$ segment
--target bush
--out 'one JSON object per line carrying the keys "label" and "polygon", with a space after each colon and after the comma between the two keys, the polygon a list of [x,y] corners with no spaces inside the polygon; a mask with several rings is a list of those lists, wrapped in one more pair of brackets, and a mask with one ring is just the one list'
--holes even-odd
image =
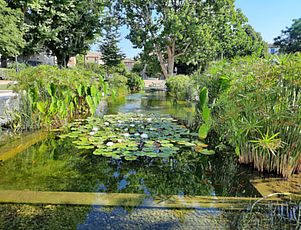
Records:
{"label": "bush", "polygon": [[195,101],[198,88],[195,88],[194,85],[195,85],[193,80],[188,76],[184,75],[174,75],[176,76],[171,76],[167,78],[166,84],[168,92],[178,100],[193,99]]}
{"label": "bush", "polygon": [[109,84],[111,88],[125,88],[127,87],[127,83],[128,79],[124,76],[117,73],[115,73],[111,75],[108,80],[109,82]]}
{"label": "bush", "polygon": [[126,75],[127,79],[127,84],[131,92],[133,92],[138,91],[143,89],[145,85],[144,82],[144,80],[136,74],[134,73],[129,73]]}
{"label": "bush", "polygon": [[96,109],[100,102],[103,92],[106,94],[109,88],[108,83],[104,83],[101,76],[99,76],[99,83],[94,79],[95,73],[79,69],[60,69],[55,66],[50,66],[40,65],[37,67],[33,67],[23,70],[17,77],[18,82],[14,87],[14,91],[20,95],[20,110],[15,112],[12,125],[15,130],[25,130],[38,129],[43,127],[48,128],[55,128],[64,125],[70,120],[76,117],[86,116],[95,113]]}

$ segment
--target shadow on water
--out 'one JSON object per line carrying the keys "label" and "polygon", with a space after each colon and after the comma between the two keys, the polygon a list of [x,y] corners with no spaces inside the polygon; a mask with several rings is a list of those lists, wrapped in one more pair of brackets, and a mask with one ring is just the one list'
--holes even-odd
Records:
{"label": "shadow on water", "polygon": [[[257,198],[261,196],[255,188],[250,184],[249,179],[238,164],[235,155],[228,153],[218,154],[210,156],[202,155],[188,149],[183,149],[168,159],[159,158],[141,157],[134,161],[121,160],[93,155],[90,150],[77,150],[70,139],[58,139],[55,134],[50,134],[48,138],[28,148],[14,157],[0,162],[0,191],[13,191],[38,191],[59,192],[58,197],[65,192],[82,192],[108,194],[108,201],[102,201],[101,205],[79,205],[83,202],[65,205],[40,202],[44,205],[34,204],[0,204],[0,229],[76,229],[142,229],[248,229],[252,228],[269,229],[292,229],[296,227],[294,216],[298,217],[298,205],[288,205],[279,199],[267,201],[257,205],[250,217],[250,208]],[[148,92],[144,94],[134,94],[110,104],[107,111],[108,114],[135,112],[140,113],[158,113],[169,114],[189,124],[193,123],[196,105],[176,102],[165,96],[164,92]],[[129,206],[122,204],[110,206],[110,197],[114,198],[114,194],[144,194],[143,198],[138,201],[137,205]],[[175,196],[177,200],[173,205],[172,200]],[[152,205],[155,201],[156,207]],[[27,203],[24,198],[23,203]]]}

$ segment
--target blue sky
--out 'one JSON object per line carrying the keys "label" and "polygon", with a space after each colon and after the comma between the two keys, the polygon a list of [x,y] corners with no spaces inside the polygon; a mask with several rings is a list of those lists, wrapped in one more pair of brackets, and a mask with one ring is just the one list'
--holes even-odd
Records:
{"label": "blue sky", "polygon": [[[296,19],[301,17],[301,0],[236,0],[235,4],[237,8],[241,8],[244,14],[249,19],[248,24],[251,24],[256,31],[261,33],[263,39],[269,43],[273,43],[273,39],[281,34],[281,31],[292,24],[292,20]],[[139,53],[139,50],[133,48],[132,43],[128,40],[124,38],[128,33],[128,31],[124,26],[121,30],[121,35],[122,39],[119,45],[122,51],[126,54],[127,58],[132,58]],[[91,50],[95,50],[95,46],[93,46]]]}

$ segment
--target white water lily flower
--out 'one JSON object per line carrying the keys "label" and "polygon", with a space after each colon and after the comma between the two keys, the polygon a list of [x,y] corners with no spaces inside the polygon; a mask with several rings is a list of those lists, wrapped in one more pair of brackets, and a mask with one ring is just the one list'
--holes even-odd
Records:
{"label": "white water lily flower", "polygon": [[130,124],[131,127],[134,127],[136,125],[134,124]]}
{"label": "white water lily flower", "polygon": [[136,136],[140,136],[140,134],[138,133],[133,134]]}
{"label": "white water lily flower", "polygon": [[88,134],[92,136],[96,134],[96,132],[90,132],[90,133]]}
{"label": "white water lily flower", "polygon": [[119,142],[117,143],[122,143],[122,140],[120,139],[116,140]]}
{"label": "white water lily flower", "polygon": [[129,137],[131,135],[129,133],[125,133],[124,136],[125,137]]}
{"label": "white water lily flower", "polygon": [[147,121],[150,122],[153,120],[150,118],[148,118]]}
{"label": "white water lily flower", "polygon": [[105,145],[109,146],[113,146],[114,143],[113,142],[109,142]]}
{"label": "white water lily flower", "polygon": [[92,130],[93,131],[97,132],[99,129],[98,127],[93,127]]}
{"label": "white water lily flower", "polygon": [[143,133],[142,135],[141,133],[141,137],[144,138],[148,138],[148,135]]}
{"label": "white water lily flower", "polygon": [[104,122],[104,125],[109,126],[111,124],[108,122]]}
{"label": "white water lily flower", "polygon": [[124,121],[119,120],[118,119],[118,123],[122,124],[121,123]]}
{"label": "white water lily flower", "polygon": [[155,129],[151,128],[149,129],[152,131]]}
{"label": "white water lily flower", "polygon": [[123,129],[126,131],[128,131],[128,128]]}

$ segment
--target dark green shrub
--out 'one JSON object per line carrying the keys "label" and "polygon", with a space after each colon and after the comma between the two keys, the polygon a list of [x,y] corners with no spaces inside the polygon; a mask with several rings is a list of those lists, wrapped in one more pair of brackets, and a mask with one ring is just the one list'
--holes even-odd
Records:
{"label": "dark green shrub", "polygon": [[134,73],[128,73],[126,76],[127,80],[127,84],[131,92],[133,92],[141,90],[144,88],[144,81],[141,77]]}

